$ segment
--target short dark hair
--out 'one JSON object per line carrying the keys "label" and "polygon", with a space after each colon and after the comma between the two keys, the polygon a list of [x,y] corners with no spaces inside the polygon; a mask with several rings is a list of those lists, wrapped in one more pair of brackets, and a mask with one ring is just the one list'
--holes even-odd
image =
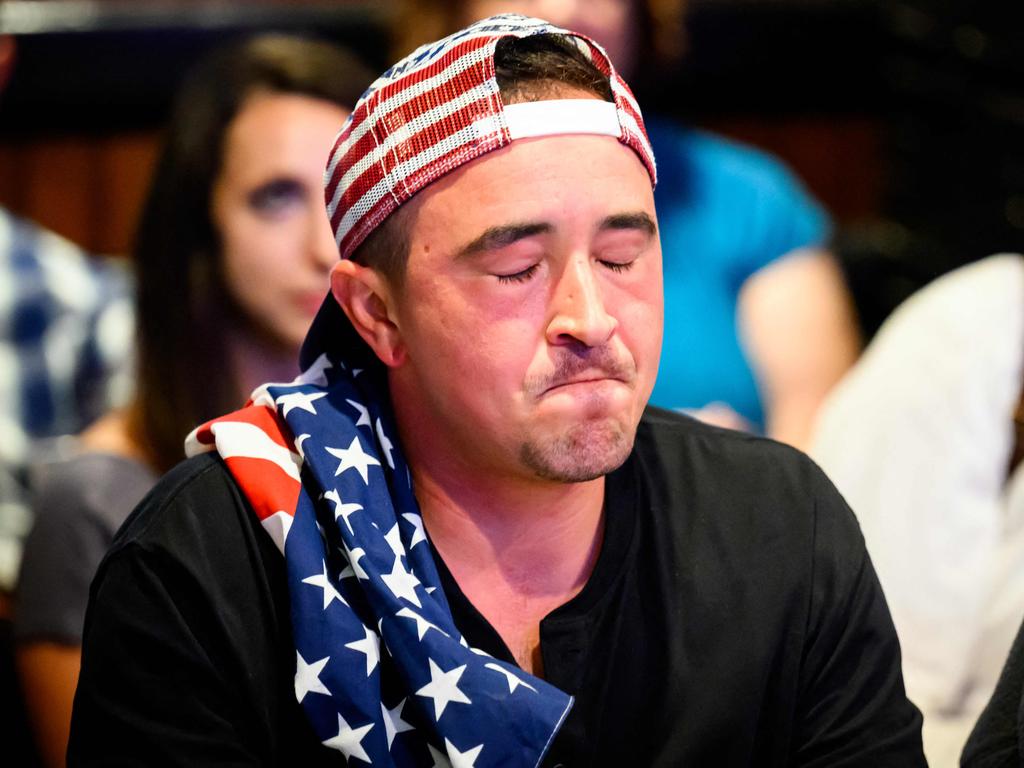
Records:
{"label": "short dark hair", "polygon": [[326,42],[281,35],[260,35],[216,50],[189,73],[181,87],[143,209],[133,254],[137,276],[137,393],[129,418],[131,432],[156,467],[164,471],[183,458],[183,439],[195,425],[237,407],[238,382],[227,358],[223,318],[234,305],[223,275],[221,239],[211,216],[211,191],[220,172],[228,127],[254,93],[268,92],[311,96],[350,109],[372,76],[353,56]]}
{"label": "short dark hair", "polygon": [[522,38],[506,37],[497,43],[495,54],[496,77],[503,102],[509,104],[558,97],[559,91],[567,87],[590,93],[605,101],[614,101],[609,78],[582,52],[573,39],[563,35],[545,34]]}
{"label": "short dark hair", "polygon": [[[522,38],[509,36],[498,41],[494,57],[496,77],[503,103],[508,104],[559,98],[566,88],[587,92],[610,103],[614,98],[609,79],[568,36],[555,34],[542,34]],[[397,209],[363,241],[353,254],[353,261],[373,268],[398,289],[403,285],[410,247],[409,232],[409,219],[414,207],[415,198]]]}

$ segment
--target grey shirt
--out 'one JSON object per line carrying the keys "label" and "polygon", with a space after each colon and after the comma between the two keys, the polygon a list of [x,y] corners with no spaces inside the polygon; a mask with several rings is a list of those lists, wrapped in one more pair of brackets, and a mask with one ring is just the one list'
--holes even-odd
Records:
{"label": "grey shirt", "polygon": [[32,502],[34,525],[26,541],[17,590],[14,633],[18,641],[41,640],[80,644],[90,583],[117,530],[132,510],[154,485],[158,477],[148,467],[134,460],[107,453],[82,453],[67,460],[42,466],[34,478]]}

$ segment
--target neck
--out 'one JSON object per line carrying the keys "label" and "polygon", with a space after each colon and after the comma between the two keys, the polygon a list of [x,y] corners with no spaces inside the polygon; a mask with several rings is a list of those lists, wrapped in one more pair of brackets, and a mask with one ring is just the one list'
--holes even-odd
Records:
{"label": "neck", "polygon": [[[129,409],[117,409],[106,413],[80,434],[81,445],[87,450],[111,454],[131,459],[151,467],[155,472],[156,468],[145,447],[133,433],[130,423]],[[138,408],[137,401],[129,408]]]}
{"label": "neck", "polygon": [[450,436],[439,445],[432,425],[421,420],[421,409],[409,406],[417,399],[401,389],[392,377],[391,394],[401,445],[412,475],[416,498],[433,542],[455,576],[460,566],[477,574],[488,570],[529,591],[531,581],[537,579],[567,590],[585,583],[595,560],[603,514],[605,476],[582,482],[563,482],[540,477],[524,466],[515,464],[508,455],[488,455],[451,444],[460,438]]}
{"label": "neck", "polygon": [[228,353],[239,391],[238,402],[240,406],[253,390],[261,384],[269,382],[289,382],[298,374],[298,351],[294,349],[267,339],[242,326],[231,325],[227,332],[227,347]]}
{"label": "neck", "polygon": [[413,473],[416,496],[433,543],[465,596],[496,630],[522,668],[540,677],[544,674],[540,644],[540,621],[548,614],[581,592],[596,565],[603,534],[604,477],[584,483],[536,483],[527,487],[488,482],[478,484],[445,482],[445,476],[431,473],[421,464]]}
{"label": "neck", "polygon": [[479,573],[489,572],[526,596],[533,594],[574,593],[581,588],[591,573],[599,549],[603,518],[604,477],[584,483],[538,483],[524,488],[490,482],[477,485],[449,483],[421,469],[413,472],[416,496],[432,540],[457,577],[456,569]]}

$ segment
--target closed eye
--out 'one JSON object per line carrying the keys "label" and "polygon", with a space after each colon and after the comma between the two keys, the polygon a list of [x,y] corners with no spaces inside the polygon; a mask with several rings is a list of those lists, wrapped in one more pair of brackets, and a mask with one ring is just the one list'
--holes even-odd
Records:
{"label": "closed eye", "polygon": [[506,275],[496,275],[499,283],[507,284],[516,283],[521,283],[526,282],[531,279],[539,267],[539,264],[534,264],[518,272]]}
{"label": "closed eye", "polygon": [[618,262],[603,260],[599,262],[613,272],[618,273],[626,272],[632,268],[635,262],[636,261]]}

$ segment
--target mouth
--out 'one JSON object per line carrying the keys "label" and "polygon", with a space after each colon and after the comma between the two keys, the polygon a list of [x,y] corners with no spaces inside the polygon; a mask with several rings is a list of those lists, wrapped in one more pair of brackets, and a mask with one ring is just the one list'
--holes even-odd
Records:
{"label": "mouth", "polygon": [[598,347],[581,352],[558,350],[559,354],[552,361],[554,366],[543,376],[537,376],[526,382],[526,390],[539,399],[560,394],[578,399],[602,399],[622,396],[622,389],[632,389],[637,379],[637,368],[626,353],[617,354],[608,347]]}
{"label": "mouth", "polygon": [[581,389],[588,389],[610,384],[620,384],[625,385],[626,383],[623,379],[617,376],[606,374],[594,373],[573,377],[569,379],[558,381],[550,385],[542,392],[542,396],[555,392],[562,391],[577,387]]}

